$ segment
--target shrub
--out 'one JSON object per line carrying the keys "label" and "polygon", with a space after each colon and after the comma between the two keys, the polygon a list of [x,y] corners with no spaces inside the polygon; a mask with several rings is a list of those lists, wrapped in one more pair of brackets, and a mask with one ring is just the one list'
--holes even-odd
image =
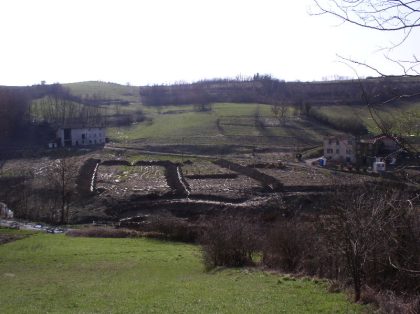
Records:
{"label": "shrub", "polygon": [[203,262],[207,271],[219,266],[232,267],[239,267],[253,265],[252,255],[257,251],[257,239],[255,226],[243,218],[221,216],[213,219],[205,226],[201,236],[201,241],[203,257]]}
{"label": "shrub", "polygon": [[187,242],[195,242],[198,236],[199,225],[190,222],[186,219],[177,217],[168,212],[165,212],[158,215],[149,216],[149,215],[134,217],[130,219],[125,219],[120,222],[120,227],[125,227],[137,230],[142,236],[164,240]]}
{"label": "shrub", "polygon": [[394,293],[390,291],[376,291],[368,286],[364,290],[361,296],[361,302],[368,304],[373,304],[380,308],[380,313],[401,314],[415,314],[420,313],[420,296],[408,296],[410,297],[399,296]]}
{"label": "shrub", "polygon": [[364,135],[368,133],[368,130],[361,119],[356,117],[351,116],[343,117],[331,117],[318,110],[312,109],[307,113],[309,117],[318,122],[333,128],[337,130],[353,134],[354,135]]}
{"label": "shrub", "polygon": [[152,232],[161,234],[160,238],[166,240],[186,242],[195,242],[198,236],[198,227],[188,222],[186,219],[179,218],[168,214],[150,218],[149,223],[147,227],[148,232]]}
{"label": "shrub", "polygon": [[[289,272],[293,272],[298,271],[306,266],[309,266],[309,262],[305,259],[311,259],[314,242],[316,236],[312,225],[302,222],[296,217],[289,219],[284,219],[275,223],[271,229],[267,234],[264,242],[263,251],[263,263],[267,266],[280,269]],[[306,271],[309,269],[303,269]]]}
{"label": "shrub", "polygon": [[104,227],[87,227],[89,228],[78,229],[74,229],[67,232],[66,235],[76,237],[86,237],[107,238],[120,238],[137,237],[141,235],[137,232],[133,230],[125,229],[119,229]]}
{"label": "shrub", "polygon": [[[263,262],[266,266],[280,269],[289,272],[302,273],[336,280],[345,286],[353,285],[356,300],[376,303],[383,308],[399,307],[416,309],[417,303],[413,302],[420,292],[419,280],[420,254],[420,213],[414,202],[416,197],[388,187],[366,185],[359,188],[339,191],[329,199],[325,197],[327,209],[311,221],[302,217],[285,218],[274,225],[264,238],[263,253]],[[377,296],[378,291],[393,291],[395,295],[387,293]],[[389,313],[411,313],[406,311],[393,310]],[[401,296],[411,296],[411,300]],[[411,198],[413,202],[407,202]]]}

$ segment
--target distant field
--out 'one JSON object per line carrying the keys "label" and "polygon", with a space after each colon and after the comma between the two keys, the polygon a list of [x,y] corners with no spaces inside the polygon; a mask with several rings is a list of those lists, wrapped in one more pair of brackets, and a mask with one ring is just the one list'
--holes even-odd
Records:
{"label": "distant field", "polygon": [[107,239],[73,238],[62,235],[37,234],[28,238],[0,246],[0,307],[2,313],[260,313],[362,313],[364,307],[349,302],[343,293],[327,293],[325,284],[321,282],[269,274],[261,271],[234,269],[205,273],[200,262],[200,253],[197,246],[140,239]]}
{"label": "distant field", "polygon": [[120,84],[97,81],[91,81],[87,82],[72,83],[64,84],[65,87],[69,88],[71,93],[77,96],[87,96],[91,97],[95,95],[100,98],[113,99],[117,99],[124,100],[132,102],[140,102],[139,87],[135,86],[120,85]]}
{"label": "distant field", "polygon": [[[337,105],[335,106],[331,106],[317,107],[320,111],[331,117],[350,116],[354,116],[360,118],[368,128],[371,132],[376,133],[381,132],[375,124],[366,106],[351,106]],[[420,103],[402,103],[398,105],[389,105],[378,108],[376,110],[381,118],[385,120],[389,119],[390,120],[401,119],[407,111],[412,111],[420,114]]]}
{"label": "distant field", "polygon": [[[123,128],[109,128],[108,134],[112,141],[123,143],[133,142],[166,144],[217,145],[238,145],[295,147],[300,146],[311,146],[320,144],[324,136],[341,133],[336,130],[312,120],[297,117],[293,114],[295,108],[289,108],[287,121],[281,125],[277,124],[269,105],[261,104],[213,103],[211,112],[199,112],[191,105],[151,107],[142,105],[139,93],[139,87],[122,85],[96,81],[65,84],[73,94],[80,96],[88,95],[129,101],[130,105],[122,106],[118,109],[120,113],[127,114],[140,110],[144,112],[149,119],[147,121]],[[360,118],[372,134],[380,132],[370,116],[366,106],[333,105],[313,107],[331,118],[356,117]],[[408,111],[413,111],[420,114],[420,103],[399,102],[398,104],[383,106],[379,111],[382,119],[399,119]],[[102,110],[109,116],[116,113],[116,107],[108,106]]]}
{"label": "distant field", "polygon": [[[200,112],[194,111],[192,106],[162,107],[154,112],[148,111],[154,121],[141,123],[127,128],[110,128],[108,134],[111,140],[119,142],[144,141],[150,141],[166,143],[187,144],[226,144],[290,146],[319,143],[325,135],[338,133],[336,131],[313,121],[309,121],[292,116],[283,124],[279,125],[271,112],[271,106],[262,104],[241,104],[221,103],[212,105],[212,110],[208,112]],[[262,121],[267,127],[261,127],[257,122]]]}

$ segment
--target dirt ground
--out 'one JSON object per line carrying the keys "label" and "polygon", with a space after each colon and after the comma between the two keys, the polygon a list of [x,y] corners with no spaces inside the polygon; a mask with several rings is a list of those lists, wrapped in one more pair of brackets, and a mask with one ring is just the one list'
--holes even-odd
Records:
{"label": "dirt ground", "polygon": [[11,242],[21,239],[27,236],[23,235],[11,234],[4,233],[0,233],[0,245]]}
{"label": "dirt ground", "polygon": [[[102,150],[79,154],[71,158],[75,171],[74,187],[77,187],[77,176],[84,177],[88,184],[84,188],[87,196],[74,202],[72,212],[89,216],[91,212],[106,211],[108,204],[131,207],[135,206],[128,203],[135,199],[150,200],[150,202],[175,199],[184,200],[190,197],[190,201],[211,200],[223,201],[224,198],[228,204],[230,200],[247,201],[257,198],[268,198],[277,193],[282,194],[280,190],[269,191],[264,181],[269,176],[282,184],[285,188],[290,187],[297,188],[292,192],[299,192],[300,187],[310,186],[315,189],[339,184],[360,183],[377,179],[363,174],[339,172],[310,166],[293,161],[290,154],[278,153],[258,154],[258,159],[251,156],[244,156],[230,160],[246,168],[253,167],[252,172],[233,170],[227,166],[219,166],[215,161],[208,158],[196,158],[186,163],[181,163],[179,159],[161,162],[166,158],[162,156],[155,157],[151,155],[146,158],[160,161],[134,165],[129,161],[144,158],[134,152]],[[56,162],[56,158],[50,157],[27,159],[14,159],[3,162],[0,171],[0,178],[24,175],[29,175],[32,185],[41,188],[48,178],[47,174],[52,165]],[[95,173],[92,166],[87,173],[80,172],[86,162],[94,159],[97,165]],[[277,168],[269,167],[264,168],[264,162],[268,165],[276,165],[280,162],[285,166]],[[93,183],[93,190],[89,191],[91,179]],[[257,173],[267,176],[261,179]],[[184,193],[180,193],[180,185],[184,189]],[[122,205],[121,200],[127,204]]]}
{"label": "dirt ground", "polygon": [[162,194],[169,192],[170,190],[164,175],[165,168],[158,166],[133,166],[129,167],[125,166],[106,166],[100,165],[98,169],[96,180],[96,188],[99,190],[103,189],[106,196],[113,196],[122,197],[131,194],[135,194],[144,195],[153,193]]}

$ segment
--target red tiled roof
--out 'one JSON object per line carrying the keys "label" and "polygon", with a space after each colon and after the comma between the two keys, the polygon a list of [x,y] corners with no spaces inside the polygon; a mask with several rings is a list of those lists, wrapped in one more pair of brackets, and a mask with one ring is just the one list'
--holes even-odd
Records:
{"label": "red tiled roof", "polygon": [[365,143],[375,144],[378,141],[385,139],[389,139],[397,142],[398,144],[398,139],[396,138],[392,138],[389,136],[383,134],[381,135],[380,135],[370,138],[361,139],[360,142]]}

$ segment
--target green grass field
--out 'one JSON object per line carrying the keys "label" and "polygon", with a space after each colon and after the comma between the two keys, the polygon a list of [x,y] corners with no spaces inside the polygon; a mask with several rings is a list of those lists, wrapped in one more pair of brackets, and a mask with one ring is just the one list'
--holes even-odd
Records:
{"label": "green grass field", "polygon": [[139,140],[147,140],[155,142],[178,144],[246,144],[256,145],[254,144],[285,146],[292,146],[296,144],[321,142],[322,138],[328,134],[336,134],[337,131],[313,121],[309,121],[291,116],[284,125],[261,128],[256,125],[255,120],[256,113],[262,119],[275,121],[270,105],[258,104],[243,104],[219,103],[213,105],[210,112],[195,112],[191,106],[163,107],[159,111],[151,112],[149,107],[148,115],[154,120],[140,123],[130,127],[108,129],[108,135],[113,141],[122,142],[127,142]]}
{"label": "green grass field", "polygon": [[122,85],[114,83],[97,81],[88,81],[86,82],[82,82],[63,84],[65,87],[69,88],[70,92],[75,95],[84,97],[87,96],[91,97],[95,95],[100,98],[115,99],[124,100],[132,102],[140,102],[139,90],[139,86],[132,86]]}
{"label": "green grass field", "polygon": [[0,305],[1,313],[362,313],[363,307],[349,302],[343,293],[326,293],[326,284],[308,279],[295,279],[254,270],[236,269],[223,270],[205,274],[200,261],[200,252],[198,247],[191,245],[161,242],[143,239],[109,239],[75,238],[59,235],[36,234],[30,237],[0,246]]}
{"label": "green grass field", "polygon": [[[259,104],[249,104],[217,103],[212,105],[212,112],[196,112],[193,105],[152,107],[142,105],[138,86],[130,86],[98,81],[65,84],[73,94],[80,96],[93,95],[103,98],[125,100],[131,103],[126,106],[122,106],[118,109],[120,113],[129,114],[137,110],[142,110],[149,119],[145,122],[122,128],[109,128],[108,135],[112,141],[127,143],[135,141],[158,144],[225,145],[255,145],[290,147],[301,146],[312,146],[321,143],[324,136],[340,133],[336,130],[312,120],[297,117],[293,115],[294,108],[290,107],[288,120],[284,125],[261,128],[256,125],[255,120],[256,115],[265,120],[274,118],[269,105]],[[372,133],[380,133],[365,106],[336,105],[313,107],[331,118],[359,117]],[[398,101],[400,102],[383,106],[379,111],[382,119],[387,120],[401,119],[407,111],[417,112],[418,117],[420,113],[420,103]],[[102,109],[105,115],[110,116],[116,113],[114,106],[106,106]]]}
{"label": "green grass field", "polygon": [[[318,107],[320,111],[330,117],[335,118],[333,117],[354,116],[360,118],[363,122],[368,128],[370,132],[376,133],[380,132],[379,128],[377,127],[372,118],[367,107],[365,106],[351,106],[338,105],[334,106],[330,106]],[[393,105],[382,106],[380,109],[378,107],[377,111],[381,119],[393,121],[404,118],[405,112],[415,112],[420,116],[420,103],[401,103],[397,105],[399,106]]]}

